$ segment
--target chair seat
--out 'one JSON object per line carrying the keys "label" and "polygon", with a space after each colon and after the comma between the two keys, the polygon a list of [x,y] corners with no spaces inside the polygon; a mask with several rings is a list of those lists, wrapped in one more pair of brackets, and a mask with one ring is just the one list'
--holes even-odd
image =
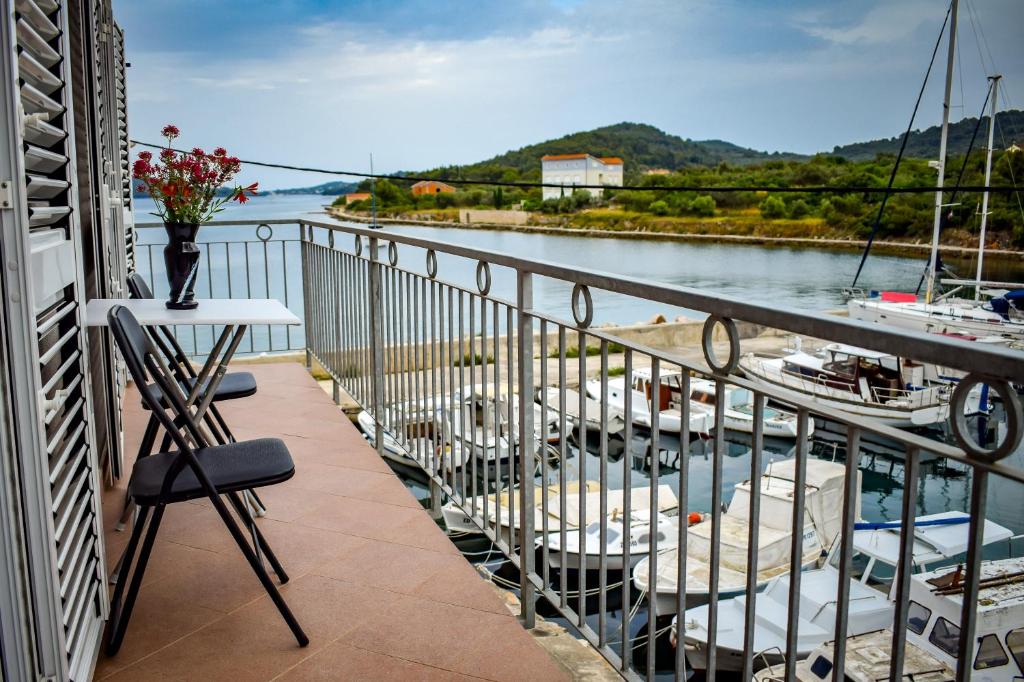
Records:
{"label": "chair seat", "polygon": [[[264,438],[199,449],[196,453],[197,459],[218,492],[223,493],[244,490],[279,483],[290,479],[294,473],[294,463],[286,446],[280,439]],[[176,478],[168,495],[160,495],[166,474],[178,457],[178,452],[154,454],[137,460],[132,472],[128,490],[131,497],[139,504],[150,505],[183,501],[205,497],[206,493],[191,467],[186,465]]]}
{"label": "chair seat", "polygon": [[[257,386],[255,378],[251,372],[227,372],[218,385],[213,398],[213,402],[218,402],[248,397],[254,395],[257,391]],[[186,394],[190,392],[195,383],[196,379],[190,378],[187,383],[182,385],[182,389]],[[168,402],[161,396],[161,403],[165,408]],[[143,400],[143,408],[149,410],[148,406]],[[208,385],[208,381],[203,384]]]}
{"label": "chair seat", "polygon": [[[216,389],[213,400],[218,401],[230,400],[248,397],[254,395],[257,391],[257,384],[254,376],[251,372],[240,371],[226,373]],[[191,389],[195,383],[195,379],[189,379],[187,388]]]}

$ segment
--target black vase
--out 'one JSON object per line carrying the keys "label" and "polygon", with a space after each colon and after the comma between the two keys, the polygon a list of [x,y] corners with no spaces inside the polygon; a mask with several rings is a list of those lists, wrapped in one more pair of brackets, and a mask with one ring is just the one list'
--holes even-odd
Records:
{"label": "black vase", "polygon": [[164,222],[168,237],[168,242],[163,251],[170,294],[166,304],[166,308],[182,310],[193,309],[198,306],[193,290],[197,274],[200,252],[195,240],[200,225],[194,223]]}

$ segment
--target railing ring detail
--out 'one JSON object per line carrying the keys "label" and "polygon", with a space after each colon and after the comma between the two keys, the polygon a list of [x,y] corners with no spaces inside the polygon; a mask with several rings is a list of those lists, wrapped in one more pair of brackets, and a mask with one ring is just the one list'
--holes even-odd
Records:
{"label": "railing ring detail", "polygon": [[437,272],[437,260],[435,251],[432,249],[428,249],[426,253],[426,268],[427,274],[430,279],[435,279]]}
{"label": "railing ring detail", "polygon": [[491,284],[491,276],[489,264],[485,261],[480,260],[478,263],[476,270],[476,281],[478,289],[481,295],[487,296],[490,290]]}
{"label": "railing ring detail", "polygon": [[[958,382],[953,391],[949,406],[951,429],[958,445],[969,455],[988,462],[995,462],[1015,451],[1021,440],[1023,418],[1021,401],[1007,381],[986,378],[975,374],[970,374]],[[992,448],[985,447],[972,437],[965,413],[968,399],[975,386],[986,385],[1001,398],[1006,417],[1006,433],[1002,441]]]}
{"label": "railing ring detail", "polygon": [[[593,320],[593,303],[591,294],[588,286],[578,283],[573,286],[571,301],[571,311],[574,319],[578,327],[583,328],[588,328],[591,324]],[[581,297],[582,296],[583,309],[581,310]]]}
{"label": "railing ring detail", "polygon": [[[738,332],[734,321],[730,318],[712,315],[705,320],[702,332],[702,348],[705,360],[710,368],[716,373],[726,375],[731,374],[737,368],[740,358],[740,345]],[[726,333],[729,346],[728,356],[725,363],[719,364],[717,355],[714,349],[714,330],[717,325],[721,325]]]}

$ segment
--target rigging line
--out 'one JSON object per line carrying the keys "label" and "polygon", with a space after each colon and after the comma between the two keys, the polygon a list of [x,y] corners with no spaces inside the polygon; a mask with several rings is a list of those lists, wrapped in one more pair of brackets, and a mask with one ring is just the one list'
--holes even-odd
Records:
{"label": "rigging line", "polygon": [[905,151],[934,63],[939,48],[948,23],[952,8],[950,4],[934,47],[933,52],[917,97],[907,129],[902,138],[901,145],[887,184],[886,192],[882,197],[878,211],[854,278],[851,286],[855,287],[860,276],[881,223],[881,219],[896,177],[900,163]]}
{"label": "rigging line", "polygon": [[[1012,186],[1017,185],[1013,170],[1013,162],[1009,151],[1004,151],[1003,156],[1006,160]],[[1024,220],[1024,203],[1021,198],[1021,193],[1015,190],[1014,195],[1017,201],[1023,222]],[[1008,149],[1002,126],[998,124],[1000,119],[997,115],[996,120],[996,126],[999,130],[1000,137],[1004,150]]]}
{"label": "rigging line", "polygon": [[[393,180],[402,182],[437,181],[452,185],[479,185],[530,189],[535,188],[550,188],[572,190],[593,189],[622,191],[730,193],[747,192],[825,194],[875,194],[884,193],[907,194],[935,193],[935,186],[909,186],[897,187],[863,186],[859,185],[786,187],[765,185],[715,186],[693,185],[680,186],[640,185],[617,186],[607,185],[562,185],[551,183],[498,181],[482,179],[446,179],[418,175],[380,174],[341,170],[335,170],[247,160],[240,160],[240,163],[254,166],[338,176]],[[1004,186],[968,186],[960,189],[964,191],[1000,193],[1006,194],[1016,191],[1016,187]],[[133,145],[162,150],[167,146],[131,140]],[[177,153],[191,154],[190,150],[170,148]]]}
{"label": "rigging line", "polygon": [[[994,81],[991,81],[979,117],[978,117],[955,185],[949,199],[949,211],[939,216],[939,231],[941,232],[945,223],[948,223],[949,217],[952,213],[954,204],[957,196],[963,189],[960,184],[962,180],[982,122],[985,116],[985,112],[994,87]],[[915,294],[919,292],[924,283],[926,275],[931,264],[931,257],[929,257],[928,263],[925,271],[922,275],[917,288]],[[940,260],[937,255],[935,259]]]}
{"label": "rigging line", "polygon": [[992,93],[993,84],[991,82],[981,109],[981,113],[978,118],[975,126],[955,184],[949,200],[950,205],[954,203],[960,190],[960,184],[962,180],[979,131]]}
{"label": "rigging line", "polygon": [[995,75],[995,66],[993,62],[990,69],[982,52],[982,48],[981,41],[978,34],[974,13],[976,13],[971,2],[967,0],[966,4],[972,32],[975,38],[976,47],[978,51],[980,63],[987,76]]}

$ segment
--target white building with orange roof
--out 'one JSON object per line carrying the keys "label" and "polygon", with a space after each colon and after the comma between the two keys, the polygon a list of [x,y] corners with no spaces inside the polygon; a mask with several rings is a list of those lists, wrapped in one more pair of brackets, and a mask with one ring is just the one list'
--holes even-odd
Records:
{"label": "white building with orange roof", "polygon": [[599,188],[587,190],[594,196],[601,196],[602,192],[601,186],[623,186],[623,159],[616,157],[596,157],[587,153],[548,155],[542,156],[542,183],[553,186],[543,187],[543,199],[554,199],[571,195],[575,188],[589,186],[596,186]]}

